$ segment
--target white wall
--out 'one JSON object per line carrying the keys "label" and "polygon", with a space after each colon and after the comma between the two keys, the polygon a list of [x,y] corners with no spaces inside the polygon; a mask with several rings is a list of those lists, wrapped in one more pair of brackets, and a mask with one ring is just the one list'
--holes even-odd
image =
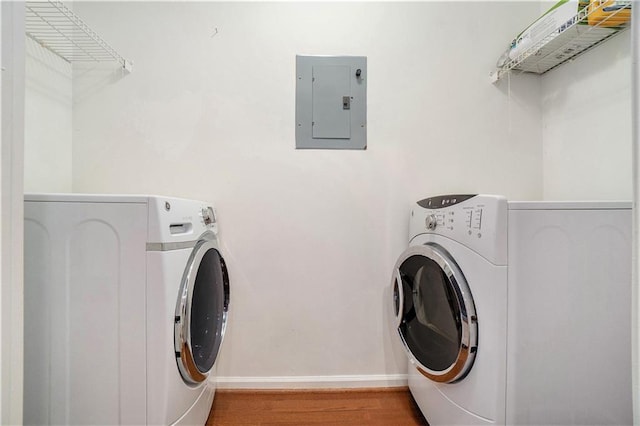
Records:
{"label": "white wall", "polygon": [[19,2],[0,2],[0,50],[1,56],[0,101],[0,256],[0,424],[22,425],[23,357],[23,177],[24,85],[24,5]]}
{"label": "white wall", "polygon": [[631,123],[632,127],[633,181],[633,249],[632,290],[632,395],[634,418],[634,424],[640,424],[640,316],[639,312],[640,304],[639,272],[640,270],[639,257],[640,213],[637,206],[640,199],[640,176],[639,172],[640,162],[640,54],[640,21],[637,7],[632,10],[631,37],[631,66],[632,92],[631,96],[632,104],[632,116]]}
{"label": "white wall", "polygon": [[542,75],[543,180],[544,184],[544,198],[550,200],[565,200],[588,199],[602,200],[621,199],[627,200],[632,199],[631,93],[630,31],[626,31],[574,60]]}
{"label": "white wall", "polygon": [[[511,37],[538,12],[538,2],[438,3],[306,3],[81,3],[75,3],[75,11],[135,64],[134,72],[126,77],[101,67],[74,75],[73,144],[73,189],[77,192],[159,193],[215,201],[219,212],[223,245],[232,280],[232,314],[219,371],[227,383],[268,386],[296,379],[306,385],[327,376],[343,381],[345,375],[390,382],[405,372],[405,359],[388,327],[390,269],[406,245],[408,210],[413,201],[436,193],[501,193],[513,199],[538,199],[542,196],[539,79],[525,77],[509,92],[506,84],[490,85],[488,75]],[[294,150],[295,54],[368,56],[368,149],[364,151]]]}
{"label": "white wall", "polygon": [[71,64],[27,37],[26,42],[26,56],[25,131],[24,176],[25,192],[72,192],[72,186],[72,69]]}

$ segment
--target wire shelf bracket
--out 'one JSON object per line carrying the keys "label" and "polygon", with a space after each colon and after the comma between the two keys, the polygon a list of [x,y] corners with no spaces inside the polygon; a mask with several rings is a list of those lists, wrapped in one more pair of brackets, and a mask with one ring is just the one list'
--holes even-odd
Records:
{"label": "wire shelf bracket", "polygon": [[127,73],[133,72],[133,63],[120,55],[120,54],[59,0],[49,0],[47,1],[25,1],[25,28],[27,36],[42,46],[68,62],[103,62],[114,61],[120,64]]}

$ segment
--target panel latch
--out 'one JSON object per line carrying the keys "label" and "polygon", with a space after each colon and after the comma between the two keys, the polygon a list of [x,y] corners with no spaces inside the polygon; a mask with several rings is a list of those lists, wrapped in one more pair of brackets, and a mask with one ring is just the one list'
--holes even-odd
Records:
{"label": "panel latch", "polygon": [[343,96],[342,99],[343,106],[343,110],[350,110],[350,100],[351,100],[350,96]]}

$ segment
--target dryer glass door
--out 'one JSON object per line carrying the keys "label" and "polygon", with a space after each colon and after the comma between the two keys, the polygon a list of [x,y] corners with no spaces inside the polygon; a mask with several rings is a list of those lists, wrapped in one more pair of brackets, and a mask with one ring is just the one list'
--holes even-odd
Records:
{"label": "dryer glass door", "polygon": [[400,257],[395,269],[396,273],[393,281],[394,295],[394,305],[399,333],[406,348],[420,372],[434,381],[452,383],[463,379],[471,369],[477,348],[477,320],[474,305],[469,288],[464,276],[451,256],[439,245],[429,243],[424,245],[411,247]]}
{"label": "dryer glass door", "polygon": [[184,276],[177,304],[175,318],[175,349],[178,366],[183,378],[188,384],[195,385],[204,381],[215,363],[223,338],[226,324],[229,300],[229,281],[225,262],[212,241],[200,241],[196,245],[189,260]]}

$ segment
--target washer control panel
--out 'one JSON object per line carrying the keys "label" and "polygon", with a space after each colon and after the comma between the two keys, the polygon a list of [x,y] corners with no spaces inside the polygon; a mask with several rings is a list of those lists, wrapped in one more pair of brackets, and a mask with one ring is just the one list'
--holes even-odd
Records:
{"label": "washer control panel", "polygon": [[[437,229],[453,231],[456,229],[464,228],[470,236],[474,234],[478,238],[482,238],[483,213],[486,207],[486,203],[481,198],[464,203],[462,203],[476,196],[462,195],[456,195],[452,196],[443,196],[435,197],[417,202],[422,207],[424,203],[429,206],[434,205],[438,207],[426,207],[434,212],[428,212],[425,218],[425,228],[429,231],[433,231]],[[458,208],[453,208],[455,204]]]}
{"label": "washer control panel", "polygon": [[418,202],[411,212],[410,231],[410,239],[421,234],[434,234],[448,237],[477,251],[495,251],[497,246],[506,240],[508,206],[505,197],[486,195],[445,195],[425,199]]}
{"label": "washer control panel", "polygon": [[436,196],[424,199],[417,202],[418,205],[424,208],[431,209],[439,209],[443,208],[450,207],[456,204],[461,203],[471,198],[478,196],[478,194],[457,194],[453,195],[444,195]]}

